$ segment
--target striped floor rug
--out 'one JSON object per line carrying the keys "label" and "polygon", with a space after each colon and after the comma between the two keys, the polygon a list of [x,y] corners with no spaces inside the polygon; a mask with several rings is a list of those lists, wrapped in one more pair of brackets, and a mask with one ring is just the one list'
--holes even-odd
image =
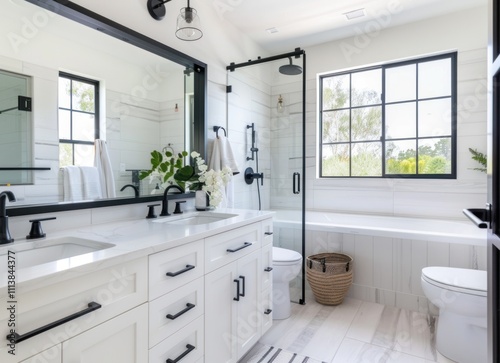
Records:
{"label": "striped floor rug", "polygon": [[294,353],[278,348],[270,346],[263,346],[254,356],[249,359],[246,363],[327,363]]}

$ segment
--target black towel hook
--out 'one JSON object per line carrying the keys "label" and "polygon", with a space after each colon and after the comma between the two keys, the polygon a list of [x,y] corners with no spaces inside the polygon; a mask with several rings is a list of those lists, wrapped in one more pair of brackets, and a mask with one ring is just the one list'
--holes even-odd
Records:
{"label": "black towel hook", "polygon": [[216,137],[219,138],[218,132],[220,128],[221,129],[224,131],[224,136],[228,137],[227,136],[227,133],[225,129],[221,126],[213,126],[213,131],[216,132]]}

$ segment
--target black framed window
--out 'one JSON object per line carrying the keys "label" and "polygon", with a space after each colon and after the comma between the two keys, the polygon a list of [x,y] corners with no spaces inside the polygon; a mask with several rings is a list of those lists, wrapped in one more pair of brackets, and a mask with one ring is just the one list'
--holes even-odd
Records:
{"label": "black framed window", "polygon": [[441,55],[329,74],[320,76],[320,177],[363,177],[438,178],[449,179],[456,178],[456,133],[457,111],[457,52]]}
{"label": "black framed window", "polygon": [[94,140],[99,138],[99,82],[97,81],[61,72],[59,75],[59,95],[58,99],[59,109],[59,157],[60,167],[71,165],[86,166],[92,166],[94,162]]}

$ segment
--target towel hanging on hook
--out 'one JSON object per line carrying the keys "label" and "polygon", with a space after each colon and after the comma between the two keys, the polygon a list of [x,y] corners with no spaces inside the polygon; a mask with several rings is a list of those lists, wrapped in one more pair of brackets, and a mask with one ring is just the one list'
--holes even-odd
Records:
{"label": "towel hanging on hook", "polygon": [[224,131],[224,136],[228,137],[227,136],[227,133],[225,129],[223,127],[219,126],[213,126],[213,131],[216,132],[216,137],[219,138],[218,132],[220,128],[221,129]]}

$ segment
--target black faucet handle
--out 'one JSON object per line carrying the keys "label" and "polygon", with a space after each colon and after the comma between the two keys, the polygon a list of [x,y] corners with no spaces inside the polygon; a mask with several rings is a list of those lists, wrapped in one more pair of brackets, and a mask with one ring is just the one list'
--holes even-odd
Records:
{"label": "black faucet handle", "polygon": [[33,239],[42,238],[46,236],[47,235],[43,232],[41,222],[44,221],[50,220],[54,220],[57,218],[55,217],[48,217],[50,218],[45,218],[29,220],[32,223],[30,232],[29,233],[26,237],[26,239]]}
{"label": "black faucet handle", "polygon": [[183,201],[179,201],[175,202],[176,204],[175,209],[173,213],[174,214],[181,214],[184,212],[181,209],[181,204],[186,202],[185,200]]}
{"label": "black faucet handle", "polygon": [[149,208],[148,212],[148,216],[147,214],[146,218],[149,219],[157,218],[157,216],[154,212],[154,208],[155,206],[159,206],[161,204],[151,204],[146,206]]}

